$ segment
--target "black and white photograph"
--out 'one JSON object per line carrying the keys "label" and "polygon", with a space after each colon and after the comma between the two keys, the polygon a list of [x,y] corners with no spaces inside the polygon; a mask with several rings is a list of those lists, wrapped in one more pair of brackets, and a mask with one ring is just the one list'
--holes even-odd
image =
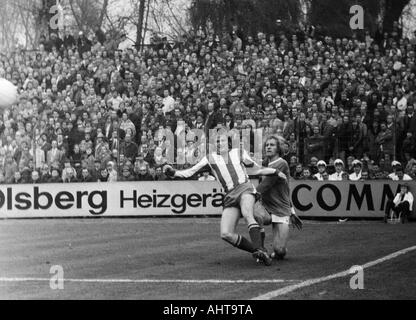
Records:
{"label": "black and white photograph", "polygon": [[274,300],[414,300],[416,296],[416,56],[416,0],[0,0],[0,300],[113,300],[158,301],[152,311],[158,319],[213,319],[219,316],[237,319],[264,317],[268,306],[278,307]]}

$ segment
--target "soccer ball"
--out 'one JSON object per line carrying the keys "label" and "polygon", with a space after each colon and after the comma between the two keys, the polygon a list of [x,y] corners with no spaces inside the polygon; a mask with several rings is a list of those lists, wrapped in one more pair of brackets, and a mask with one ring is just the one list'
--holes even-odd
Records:
{"label": "soccer ball", "polygon": [[17,87],[15,86],[9,81],[3,78],[0,78],[0,111],[1,111],[11,106],[15,103],[17,102],[17,98],[18,96],[17,91]]}

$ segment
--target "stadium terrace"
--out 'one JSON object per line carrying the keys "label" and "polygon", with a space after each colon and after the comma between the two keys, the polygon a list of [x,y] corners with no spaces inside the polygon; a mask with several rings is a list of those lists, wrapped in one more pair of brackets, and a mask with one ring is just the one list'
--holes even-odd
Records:
{"label": "stadium terrace", "polygon": [[[335,161],[339,159],[343,162],[342,180],[407,180],[416,178],[416,129],[414,61],[415,39],[404,38],[398,25],[395,30],[380,37],[380,33],[370,34],[364,39],[331,37],[309,29],[263,34],[245,34],[237,27],[233,33],[216,34],[212,28],[203,27],[185,39],[179,38],[171,42],[154,40],[140,52],[133,46],[124,46],[109,32],[85,33],[42,35],[38,46],[31,50],[18,50],[0,55],[0,76],[16,85],[20,101],[5,110],[0,122],[0,184],[138,181],[162,181],[168,179],[159,168],[169,163],[181,170],[198,161],[206,148],[194,129],[207,135],[210,130],[248,130],[250,139],[240,133],[240,141],[249,153],[258,154],[262,143],[256,143],[255,130],[261,130],[263,138],[272,134],[286,138],[283,158],[290,164],[290,175],[297,180],[328,180],[335,171]],[[325,170],[317,176],[319,160],[326,162]],[[361,170],[354,176],[354,161],[361,161]],[[402,169],[404,175],[395,175],[398,167]],[[173,142],[168,132],[173,132]]]}

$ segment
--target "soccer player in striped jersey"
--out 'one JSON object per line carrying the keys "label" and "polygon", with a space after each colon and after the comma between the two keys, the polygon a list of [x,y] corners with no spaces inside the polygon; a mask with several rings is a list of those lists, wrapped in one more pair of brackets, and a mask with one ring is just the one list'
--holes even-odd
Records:
{"label": "soccer player in striped jersey", "polygon": [[[273,234],[273,250],[272,257],[279,259],[283,259],[287,251],[287,243],[289,236],[289,225],[291,222],[295,228],[302,229],[302,222],[296,215],[290,199],[289,179],[281,179],[277,176],[268,176],[263,178],[257,188],[261,195],[261,199],[255,204],[255,217],[264,221],[271,221]],[[281,172],[289,177],[289,167],[287,162],[281,157],[282,151],[282,144],[285,143],[284,139],[276,136],[270,136],[265,142],[265,151],[266,159],[264,164]]]}
{"label": "soccer player in striped jersey", "polygon": [[[221,238],[232,245],[242,250],[252,253],[254,258],[261,261],[266,265],[271,265],[272,260],[263,246],[261,236],[259,225],[254,217],[254,205],[258,194],[254,186],[250,181],[244,166],[249,166],[255,163],[245,151],[242,151],[238,148],[229,148],[227,135],[220,135],[217,139],[217,152],[213,152],[203,158],[194,166],[185,170],[175,170],[169,165],[165,166],[165,173],[170,176],[185,178],[189,178],[205,167],[209,167],[226,192],[224,200],[221,222]],[[236,226],[242,214],[248,225],[249,233],[251,241],[235,232]],[[282,179],[286,179],[286,175],[278,170],[270,168],[262,168],[258,166],[254,174],[263,175],[277,175]]]}

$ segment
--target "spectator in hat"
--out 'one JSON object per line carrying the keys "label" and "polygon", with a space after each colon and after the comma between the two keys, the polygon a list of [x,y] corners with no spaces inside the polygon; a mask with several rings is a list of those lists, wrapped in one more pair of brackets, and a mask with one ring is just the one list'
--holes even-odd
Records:
{"label": "spectator in hat", "polygon": [[392,173],[388,174],[388,178],[392,180],[394,179],[392,178],[397,179],[397,173],[396,175],[397,168],[401,168],[402,166],[400,162],[396,160],[393,160],[391,163],[391,167],[393,171]]}
{"label": "spectator in hat", "polygon": [[326,175],[327,177],[326,167],[327,165],[325,161],[321,160],[317,162],[318,172],[313,176],[317,179],[315,180],[321,181],[328,180],[328,176],[326,180],[325,177]]}
{"label": "spectator in hat", "polygon": [[358,181],[361,179],[362,167],[362,162],[356,159],[352,163],[354,172],[349,175],[349,180],[354,181]]}
{"label": "spectator in hat", "polygon": [[396,217],[400,216],[402,223],[406,222],[409,216],[413,209],[413,204],[414,198],[412,194],[409,189],[409,185],[405,183],[400,186],[400,192],[396,194],[393,200],[389,200],[386,205],[384,221],[385,223],[390,216],[391,209],[396,216]]}
{"label": "spectator in hat", "polygon": [[329,180],[332,181],[341,181],[342,179],[342,174],[344,173],[343,168],[344,170],[344,162],[340,159],[336,159],[334,162],[335,169],[335,173],[329,175]]}
{"label": "spectator in hat", "polygon": [[403,168],[401,165],[395,165],[394,173],[389,175],[388,178],[394,181],[408,181],[412,180],[411,176],[408,176],[410,175],[404,173]]}

